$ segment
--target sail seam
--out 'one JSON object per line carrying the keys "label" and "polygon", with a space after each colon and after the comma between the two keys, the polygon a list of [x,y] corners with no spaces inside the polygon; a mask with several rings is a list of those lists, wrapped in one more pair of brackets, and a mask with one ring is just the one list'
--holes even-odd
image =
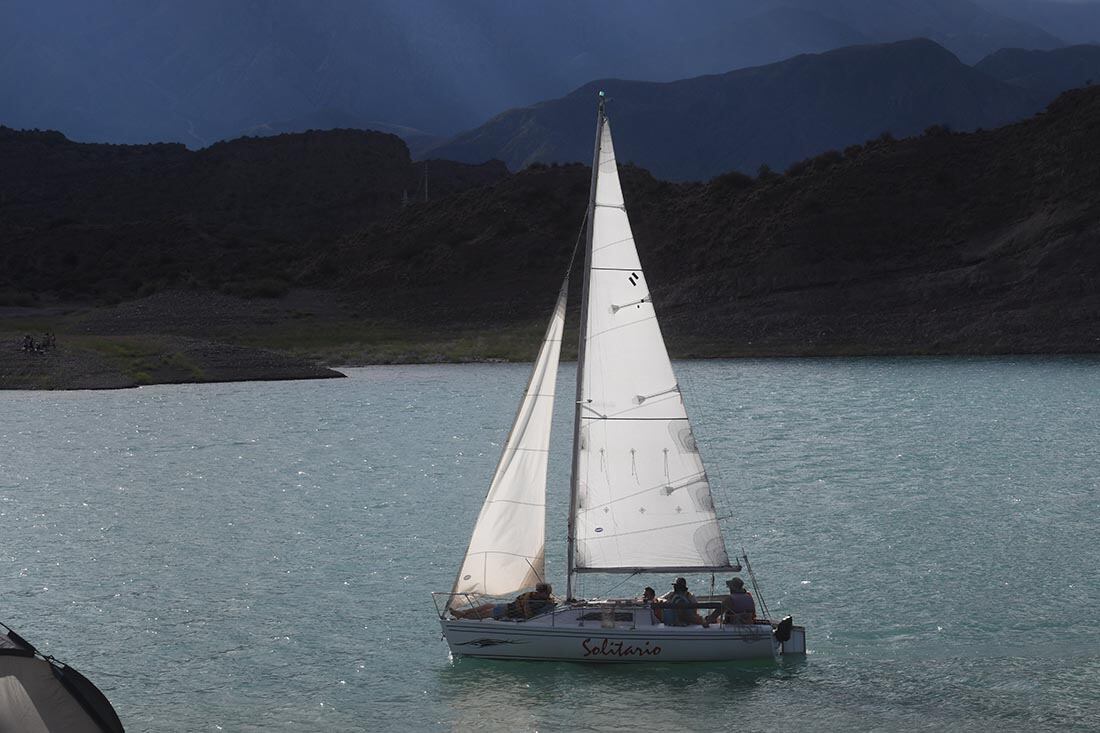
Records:
{"label": "sail seam", "polygon": [[[592,252],[597,253],[614,246],[634,241],[633,235],[629,236],[629,237],[604,244],[594,248]],[[640,265],[632,269],[637,270],[641,270]],[[590,270],[603,269],[596,267],[591,267]]]}
{"label": "sail seam", "polygon": [[666,572],[670,573],[674,572],[681,573],[724,571],[737,572],[732,565],[706,565],[690,566],[677,565],[673,566],[628,566],[598,567],[576,566],[575,573],[604,573],[609,574],[632,573],[632,574]]}
{"label": "sail seam", "polygon": [[514,553],[496,550],[486,550],[484,551],[469,552],[469,556],[484,555],[492,554],[505,555],[515,557],[521,557],[530,559],[538,556],[536,555],[527,555],[520,553]]}
{"label": "sail seam", "polygon": [[[650,320],[656,320],[655,314],[651,314],[643,318],[602,330],[587,337],[587,341],[591,341],[604,335],[620,329],[629,327],[644,323]],[[652,306],[652,300],[648,303]]]}
{"label": "sail seam", "polygon": [[621,496],[614,500],[592,504],[586,507],[587,512],[591,512],[601,507],[609,507],[619,502],[640,496],[653,491],[670,488],[675,491],[706,481],[706,476],[705,471],[687,475],[677,480],[676,486],[672,486],[671,483],[654,485],[633,493]]}
{"label": "sail seam", "polygon": [[611,417],[605,416],[595,417],[582,415],[581,420],[603,420],[626,421],[684,421],[689,419],[686,416],[678,417]]}
{"label": "sail seam", "polygon": [[590,541],[603,540],[633,535],[664,531],[680,527],[690,526],[710,523],[716,520],[712,516],[694,521],[662,526],[658,527],[646,528],[603,535],[582,537],[586,542]]}

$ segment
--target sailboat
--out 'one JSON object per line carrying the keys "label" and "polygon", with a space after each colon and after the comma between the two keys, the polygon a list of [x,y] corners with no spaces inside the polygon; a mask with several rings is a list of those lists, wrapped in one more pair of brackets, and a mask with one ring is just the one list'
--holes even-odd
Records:
{"label": "sailboat", "polygon": [[[600,91],[587,216],[567,538],[566,596],[539,604],[535,613],[512,614],[504,603],[494,607],[502,612],[470,613],[468,609],[491,608],[485,600],[506,599],[543,584],[547,467],[560,348],[565,321],[568,275],[561,288],[529,380],[451,592],[433,594],[443,633],[453,655],[485,658],[608,662],[707,661],[764,658],[805,652],[805,630],[788,617],[780,621],[673,625],[668,617],[637,598],[574,598],[578,573],[643,574],[738,573],[742,566],[730,562],[708,480],[658,323],[627,215],[604,98]],[[695,608],[717,608],[713,599],[696,599]]]}

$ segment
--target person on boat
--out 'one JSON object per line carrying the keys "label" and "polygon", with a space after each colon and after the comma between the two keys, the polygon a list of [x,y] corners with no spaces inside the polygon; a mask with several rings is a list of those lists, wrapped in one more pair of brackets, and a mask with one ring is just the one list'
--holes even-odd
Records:
{"label": "person on boat", "polygon": [[490,603],[462,611],[451,608],[451,612],[456,618],[465,619],[482,619],[491,618],[497,620],[505,619],[520,620],[528,619],[541,614],[553,608],[556,604],[551,597],[552,587],[549,583],[539,582],[534,591],[521,594],[512,602],[495,604]]}
{"label": "person on boat", "polygon": [[755,622],[756,614],[755,603],[750,593],[745,589],[743,579],[736,577],[726,582],[730,594],[722,600],[721,608],[717,609],[706,618],[709,623],[722,618],[725,624],[750,624]]}
{"label": "person on boat", "polygon": [[694,607],[697,603],[696,598],[688,590],[688,586],[685,578],[680,577],[673,583],[673,590],[663,597],[663,620],[665,625],[676,626],[702,625],[706,623]]}
{"label": "person on boat", "polygon": [[642,602],[644,606],[650,608],[654,623],[662,623],[661,610],[661,601],[657,599],[655,590],[651,587],[646,586],[642,595]]}

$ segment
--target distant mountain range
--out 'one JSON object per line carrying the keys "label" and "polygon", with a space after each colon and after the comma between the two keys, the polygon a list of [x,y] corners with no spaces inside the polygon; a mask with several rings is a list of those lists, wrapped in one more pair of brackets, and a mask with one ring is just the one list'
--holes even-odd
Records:
{"label": "distant mountain range", "polygon": [[1000,51],[971,68],[932,40],[920,39],[889,44],[851,47],[814,55],[804,55],[774,64],[662,84],[609,79],[589,83],[565,97],[502,113],[483,125],[431,149],[434,156],[469,162],[500,159],[515,171],[534,162],[587,162],[591,155],[591,114],[597,89],[607,90],[614,119],[623,125],[616,144],[621,159],[633,161],[658,176],[674,180],[703,180],[732,169],[754,173],[761,164],[778,169],[830,149],[838,149],[886,133],[906,137],[937,123],[958,130],[995,127],[1033,114],[1066,88],[1082,85],[1092,77],[1100,81],[1100,46],[1079,46],[1049,51]]}
{"label": "distant mountain range", "polygon": [[[992,13],[1019,21],[1028,26],[1041,28],[1069,44],[1100,44],[1100,3],[1095,0],[1061,0],[1054,2],[1047,0],[978,0],[978,4]],[[1007,44],[1011,46],[1028,47],[1023,44]]]}
{"label": "distant mountain range", "polygon": [[1063,90],[1100,82],[1100,45],[1079,45],[1048,51],[1028,51],[1020,49],[1002,49],[987,57],[976,65],[976,69],[992,77],[1030,91],[1037,100],[1050,100]]}
{"label": "distant mountain range", "polygon": [[[937,126],[909,139],[878,138],[753,178],[733,171],[703,183],[668,183],[625,163],[621,167],[626,199],[644,265],[674,352],[680,355],[1071,352],[1100,352],[1100,145],[1099,86],[1066,92],[1042,114],[999,129],[964,134]],[[423,173],[396,136],[350,131],[299,134],[235,141],[193,153],[178,145],[128,147],[72,143],[58,133],[0,132],[0,306],[70,301],[115,302],[178,290],[272,297],[313,292],[313,301],[283,308],[308,313],[332,311],[337,297],[356,319],[386,323],[393,333],[416,334],[425,330],[519,333],[530,324],[532,350],[577,237],[588,196],[589,169],[584,165],[537,165],[510,175],[500,163],[475,167],[435,160],[428,163],[436,196],[403,204],[403,194]],[[617,140],[630,137],[630,123],[612,114]],[[154,333],[159,320],[146,318],[141,327]],[[589,99],[582,116],[593,117]],[[256,323],[266,317],[257,303]]]}
{"label": "distant mountain range", "polygon": [[[656,307],[675,352],[683,355],[791,354],[1100,352],[1100,90],[1100,86],[1066,92],[1041,115],[995,130],[961,134],[937,127],[905,140],[876,140],[802,162],[785,173],[755,178],[731,172],[705,183],[669,184],[631,166],[620,166],[628,210]],[[331,268],[339,264],[342,279],[372,294],[372,304],[407,319],[488,323],[546,316],[573,244],[587,197],[587,165],[535,166],[485,189],[475,189],[377,221],[323,255]],[[630,135],[629,125],[612,119],[616,136]]]}
{"label": "distant mountain range", "polygon": [[969,64],[1001,48],[1047,49],[1096,39],[1098,5],[1034,0],[696,0],[692,2],[616,0],[463,0],[373,0],[255,0],[247,3],[216,0],[118,0],[108,3],[77,0],[0,3],[0,123],[16,128],[59,129],[74,140],[135,143],[174,141],[196,148],[251,132],[285,132],[346,127],[398,130],[416,147],[476,126],[502,111],[558,97],[593,79],[616,78],[664,82],[770,63],[803,53],[816,53],[844,46],[929,37]]}

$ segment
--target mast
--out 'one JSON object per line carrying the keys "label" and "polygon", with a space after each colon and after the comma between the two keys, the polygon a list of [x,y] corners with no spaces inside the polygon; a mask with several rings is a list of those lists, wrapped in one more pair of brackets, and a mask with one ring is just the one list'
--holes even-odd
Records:
{"label": "mast", "polygon": [[575,542],[575,514],[578,492],[580,465],[583,385],[587,332],[587,315],[589,295],[596,192],[601,150],[601,141],[604,122],[605,93],[600,91],[588,207],[584,267],[576,376],[576,393],[573,438],[573,454],[567,529],[567,580],[566,597],[569,601],[573,596]]}

